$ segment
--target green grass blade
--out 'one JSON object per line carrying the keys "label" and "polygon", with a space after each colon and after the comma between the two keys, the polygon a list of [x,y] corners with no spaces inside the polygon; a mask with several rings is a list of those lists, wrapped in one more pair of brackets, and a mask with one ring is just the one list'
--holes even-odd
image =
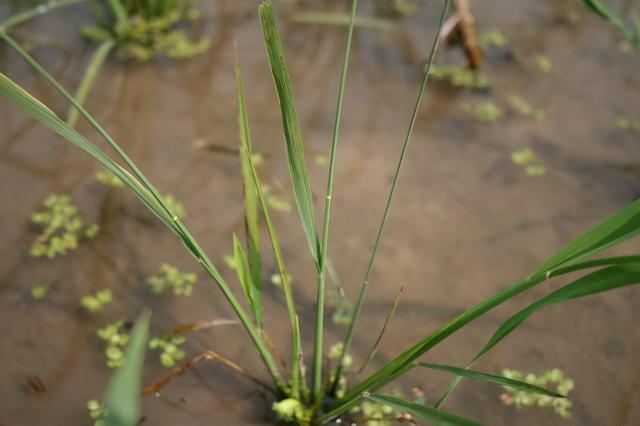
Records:
{"label": "green grass blade", "polygon": [[611,266],[586,275],[571,283],[564,286],[525,308],[504,322],[474,359],[474,361],[487,352],[525,321],[531,315],[538,310],[543,307],[577,298],[591,295],[639,283],[640,281],[640,264],[621,266]]}
{"label": "green grass blade", "polygon": [[375,402],[390,406],[402,412],[407,413],[416,418],[427,421],[436,425],[443,426],[478,426],[481,424],[451,413],[445,412],[420,404],[393,397],[376,394],[365,394],[365,397]]}
{"label": "green grass blade", "polygon": [[244,91],[238,64],[236,59],[235,73],[238,95],[239,122],[241,146],[240,157],[243,186],[245,222],[245,226],[247,239],[248,261],[252,283],[255,290],[254,295],[254,302],[260,315],[256,319],[257,328],[262,328],[262,263],[260,249],[259,206],[258,194],[254,182],[251,163],[252,150],[248,116]]}
{"label": "green grass blade", "polygon": [[554,270],[550,275],[539,273],[519,282],[512,286],[502,290],[459,315],[409,348],[375,372],[349,390],[346,395],[330,405],[328,411],[322,416],[322,420],[327,420],[343,413],[356,404],[364,391],[374,391],[400,376],[412,368],[412,363],[419,357],[469,323],[503,303],[550,278],[585,269],[593,268],[610,265],[616,265],[621,268],[631,265],[640,263],[640,256],[623,256],[592,260],[578,264],[574,264]]}
{"label": "green grass blade", "polygon": [[620,30],[631,44],[637,49],[640,49],[640,33],[636,32],[630,27],[626,25],[624,21],[604,4],[598,0],[583,0],[583,1],[587,7],[604,19],[608,21]]}
{"label": "green grass blade", "polygon": [[292,351],[291,384],[291,396],[296,399],[300,399],[301,383],[301,365],[302,357],[299,324],[299,319],[296,315],[294,325],[296,332],[293,334]]}
{"label": "green grass blade", "polygon": [[[97,75],[109,53],[113,48],[115,44],[113,40],[109,40],[100,44],[92,56],[86,69],[83,77],[79,85],[74,97],[79,104],[83,105],[85,102],[95,81]],[[76,124],[79,117],[79,112],[75,107],[71,106],[68,112],[66,121],[71,127],[75,127]]]}
{"label": "green grass blade", "polygon": [[354,28],[358,6],[358,0],[352,0],[352,4],[347,33],[347,38],[340,78],[330,155],[323,220],[322,237],[320,248],[319,267],[316,304],[315,331],[313,367],[313,385],[312,392],[315,404],[319,406],[323,397],[322,380],[322,368],[324,321],[325,287],[326,278],[325,274],[328,252],[330,222],[336,158],[344,100],[344,96],[353,36]]}
{"label": "green grass blade", "polygon": [[361,285],[358,297],[344,341],[341,357],[332,380],[331,393],[335,393],[339,377],[342,372],[344,360],[351,344],[359,316],[363,306],[365,296],[373,273],[377,252],[380,246],[386,223],[397,185],[400,172],[403,166],[409,144],[412,136],[413,130],[422,102],[426,85],[428,81],[432,65],[437,49],[442,28],[449,10],[450,0],[446,0],[441,14],[436,36],[433,43],[428,60],[424,67],[417,98],[413,110],[410,121],[388,195],[385,207],[380,223],[365,275]]}
{"label": "green grass blade", "polygon": [[115,18],[115,25],[116,33],[119,34],[126,29],[129,25],[129,17],[126,9],[121,0],[108,0],[109,5],[113,14]]}
{"label": "green grass blade", "polygon": [[260,322],[262,317],[260,296],[258,295],[253,283],[246,253],[243,248],[235,233],[233,235],[234,257],[235,269],[236,271],[248,304],[254,316],[256,323]]}
{"label": "green grass blade", "polygon": [[21,24],[29,20],[42,15],[56,9],[86,1],[87,0],[50,0],[45,3],[40,4],[35,7],[13,15],[4,21],[0,23],[0,32],[8,31],[13,27]]}
{"label": "green grass blade", "polygon": [[569,264],[593,255],[602,251],[614,245],[619,244],[640,234],[640,200],[637,200],[619,211],[577,238],[555,254],[536,270],[536,273],[546,272],[555,268]]}
{"label": "green grass blade", "polygon": [[105,399],[105,426],[133,426],[138,425],[141,417],[140,411],[142,388],[141,390],[142,373],[149,327],[150,313],[145,313],[138,320],[132,332],[130,341],[127,346],[124,363],[114,374],[107,389]]}
{"label": "green grass blade", "polygon": [[501,376],[488,374],[472,370],[446,365],[418,362],[416,366],[445,372],[459,376],[510,387],[516,389],[528,392],[540,394],[558,398],[563,398],[565,396],[551,390],[524,382],[510,379]]}
{"label": "green grass blade", "polygon": [[295,105],[292,83],[289,76],[273,10],[269,3],[263,2],[259,7],[259,11],[268,59],[280,103],[289,169],[299,214],[314,261],[318,262],[319,249],[314,208],[310,184],[297,112]]}
{"label": "green grass blade", "polygon": [[399,303],[404,288],[401,287],[393,302],[392,306],[385,319],[383,325],[377,338],[366,360],[358,370],[356,374],[359,375],[369,364],[372,361],[376,354],[387,327],[393,317]]}
{"label": "green grass blade", "polygon": [[[248,115],[240,71],[238,63],[236,61],[235,74],[237,88],[240,132],[240,155],[248,169],[247,175],[242,174],[246,178],[251,179],[251,184],[263,213],[273,251],[280,276],[292,334],[292,347],[297,342],[301,342],[300,329],[296,326],[297,320],[297,316],[291,288],[291,280],[285,266],[284,259],[276,232],[272,222],[267,201],[263,191],[262,186],[253,161],[253,154],[249,137],[249,126]],[[298,374],[297,368],[294,372],[292,367],[291,378]]]}

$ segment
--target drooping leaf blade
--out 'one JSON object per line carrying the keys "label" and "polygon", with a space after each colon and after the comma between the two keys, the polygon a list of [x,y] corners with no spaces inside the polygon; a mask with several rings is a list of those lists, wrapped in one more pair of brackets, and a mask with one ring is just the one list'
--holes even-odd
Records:
{"label": "drooping leaf blade", "polygon": [[150,314],[145,312],[138,320],[132,332],[130,341],[127,347],[123,364],[114,374],[107,388],[105,399],[105,426],[136,426],[139,422],[141,417],[140,410],[142,390],[141,383],[141,378],[147,342]]}
{"label": "drooping leaf blade", "polygon": [[525,382],[509,379],[502,376],[488,374],[473,370],[451,366],[421,362],[415,364],[420,367],[441,371],[460,376],[486,382],[507,386],[518,390],[545,395],[558,398],[558,397],[563,398],[565,396],[548,389],[530,384]]}
{"label": "drooping leaf blade", "polygon": [[376,394],[365,394],[365,397],[373,401],[390,406],[398,410],[409,414],[415,417],[432,423],[441,426],[479,426],[480,423],[464,418],[458,415],[435,409],[431,407],[413,402],[408,401],[393,397]]}
{"label": "drooping leaf blade", "polygon": [[269,3],[263,2],[259,7],[259,12],[269,64],[280,103],[289,169],[299,214],[304,230],[306,238],[314,260],[318,261],[319,250],[315,214],[312,195],[297,111],[295,105],[293,88],[285,60],[284,53],[272,7]]}

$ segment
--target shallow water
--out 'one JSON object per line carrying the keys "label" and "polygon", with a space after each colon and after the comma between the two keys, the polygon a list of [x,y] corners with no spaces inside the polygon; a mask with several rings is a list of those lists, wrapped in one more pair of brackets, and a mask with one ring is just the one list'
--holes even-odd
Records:
{"label": "shallow water", "polygon": [[[476,15],[481,28],[498,27],[510,40],[511,54],[498,50],[488,56],[487,70],[495,86],[489,93],[474,93],[435,83],[429,87],[392,211],[353,349],[356,360],[365,357],[400,286],[406,287],[400,306],[384,338],[376,362],[377,366],[466,308],[523,277],[567,241],[637,197],[640,190],[638,133],[615,129],[617,116],[639,117],[640,105],[640,55],[619,53],[617,33],[573,2],[485,0]],[[152,308],[154,333],[183,323],[232,316],[221,295],[202,272],[191,299],[150,296],[143,281],[164,261],[194,272],[197,266],[175,238],[125,190],[107,189],[92,179],[98,165],[3,100],[0,107],[0,200],[5,214],[0,224],[0,321],[2,364],[0,368],[0,425],[90,425],[84,403],[100,396],[111,372],[104,364],[103,347],[94,335],[96,328],[117,319],[134,319],[145,306]],[[221,259],[231,251],[231,234],[242,229],[241,183],[237,156],[203,146],[235,148],[237,141],[233,45],[236,40],[248,99],[254,147],[267,158],[259,170],[264,181],[291,203],[278,106],[264,54],[254,1],[202,2],[206,17],[201,31],[213,40],[208,54],[187,62],[128,65],[108,61],[86,105],[160,189],[175,195],[187,206],[187,224],[231,283],[236,281]],[[504,367],[539,373],[557,366],[575,379],[573,419],[565,422],[546,410],[504,407],[495,386],[465,381],[448,404],[448,409],[490,425],[640,425],[640,288],[629,288],[544,309],[476,365],[481,370],[498,374]],[[348,294],[354,298],[364,271],[417,88],[421,68],[438,16],[433,4],[408,18],[389,18],[390,30],[359,28],[355,37],[336,178],[330,254]],[[313,158],[328,151],[345,28],[295,23],[286,17],[311,5],[280,5],[280,26],[294,83],[315,193],[321,199],[327,167],[315,164]],[[146,425],[269,424],[268,402],[248,382],[215,365],[201,365],[143,403]],[[36,235],[27,218],[50,192],[69,192],[89,221],[98,221],[103,229],[99,237],[66,256],[50,261],[28,257],[29,246]],[[75,87],[92,49],[75,35],[75,26],[89,21],[81,6],[37,20],[25,28],[50,37],[51,44],[32,53],[68,87]],[[274,213],[301,316],[305,347],[312,349],[314,275],[296,213]],[[547,283],[486,315],[429,353],[424,359],[458,365],[466,363],[507,316],[561,284]],[[240,326],[226,326],[191,334],[185,347],[190,356],[212,348],[258,375],[264,373]],[[503,104],[512,92],[545,109],[546,119],[538,121],[509,114],[490,125],[473,121],[460,110],[464,103],[494,99]],[[0,46],[0,68],[62,114],[66,104],[5,45]],[[267,329],[275,342],[287,343],[286,315],[279,290],[266,283]],[[407,391],[414,385],[424,387],[428,400],[435,400],[446,386],[447,376],[424,371],[402,378],[395,387]],[[117,300],[98,316],[86,316],[77,305],[82,295],[109,287]],[[510,159],[511,151],[530,147],[548,170],[544,177],[528,178]],[[30,300],[29,288],[46,279],[53,287],[43,302]],[[532,57],[542,52],[553,60],[555,70],[547,76],[539,72]],[[153,353],[144,372],[147,384],[164,372]],[[327,346],[340,340],[345,330],[327,321]],[[461,61],[457,47],[441,52],[439,63]],[[40,394],[29,387],[29,377],[38,377],[47,388]],[[364,1],[362,14],[376,14],[375,5]],[[636,241],[617,251],[635,252],[640,246]],[[272,259],[266,260],[267,274],[276,270]]]}

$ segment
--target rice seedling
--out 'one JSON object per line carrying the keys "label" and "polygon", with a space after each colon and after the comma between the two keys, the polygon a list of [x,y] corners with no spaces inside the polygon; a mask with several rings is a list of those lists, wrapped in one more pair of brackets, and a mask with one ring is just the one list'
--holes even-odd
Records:
{"label": "rice seedling", "polygon": [[[114,158],[83,136],[6,75],[0,72],[0,94],[46,126],[95,159],[124,183],[151,212],[171,230],[217,285],[250,338],[271,379],[271,383],[253,382],[272,392],[274,417],[297,424],[323,424],[337,419],[348,420],[357,407],[369,407],[364,402],[370,401],[390,408],[379,408],[387,414],[400,413],[407,418],[440,424],[473,425],[478,423],[441,409],[463,378],[478,380],[558,398],[566,396],[532,383],[470,369],[474,364],[537,311],[551,305],[640,283],[640,256],[594,257],[640,234],[640,200],[632,203],[575,239],[550,257],[528,276],[471,307],[413,344],[363,378],[349,374],[349,351],[372,279],[376,259],[426,87],[439,39],[435,38],[422,73],[417,95],[368,263],[343,341],[331,350],[330,364],[324,346],[324,325],[327,275],[331,273],[328,255],[334,172],[336,166],[342,109],[358,0],[352,0],[339,87],[335,118],[328,158],[328,175],[322,220],[317,220],[292,86],[273,8],[269,3],[262,3],[258,9],[270,68],[281,110],[286,155],[296,206],[311,258],[317,270],[315,323],[312,330],[302,330],[278,236],[270,215],[271,209],[254,163],[247,107],[239,67],[235,71],[238,97],[241,171],[244,191],[245,239],[235,236],[233,264],[238,276],[238,286],[232,288],[167,201],[101,125],[43,68],[8,35],[0,31],[0,36],[24,58],[69,101],[116,153]],[[532,303],[505,320],[466,367],[428,363],[422,359],[430,350],[479,317],[528,290],[569,273],[575,274],[570,282]],[[105,401],[104,414],[107,425],[135,425],[140,417],[138,396],[148,321],[146,316],[131,334],[130,348],[123,357],[119,343],[113,346],[113,361],[124,363],[114,376]],[[265,224],[281,283],[290,332],[289,363],[284,367],[277,362],[268,338],[268,328],[283,324],[271,324],[262,304],[262,254],[260,250],[259,222]],[[454,378],[435,406],[396,395],[383,395],[380,390],[409,372],[414,374],[432,370],[445,372]],[[184,364],[191,365],[202,359],[216,360],[239,374],[247,375],[242,368],[212,351],[207,351]],[[301,332],[311,333],[314,342],[309,373],[303,364]],[[449,0],[445,0],[438,30],[439,35],[449,10]],[[120,324],[113,333],[105,333],[109,340],[121,333]],[[152,393],[163,385],[150,385]]]}

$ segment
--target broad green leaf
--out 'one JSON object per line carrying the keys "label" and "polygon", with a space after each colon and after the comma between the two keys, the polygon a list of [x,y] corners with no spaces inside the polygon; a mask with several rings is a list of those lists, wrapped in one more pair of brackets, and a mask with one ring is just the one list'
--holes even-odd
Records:
{"label": "broad green leaf", "polygon": [[272,7],[269,3],[264,2],[259,6],[259,11],[269,63],[280,103],[289,169],[299,214],[312,255],[317,263],[319,251],[314,208],[307,166],[297,113],[295,105],[293,89],[287,68],[281,41],[279,35]]}
{"label": "broad green leaf", "polygon": [[[115,44],[114,40],[107,40],[100,44],[92,56],[86,69],[82,79],[74,96],[78,104],[82,105],[86,100],[95,81],[97,75],[109,53],[113,48]],[[72,105],[69,110],[67,116],[67,124],[74,128],[79,116],[79,111]]]}
{"label": "broad green leaf", "polygon": [[425,420],[439,426],[479,426],[481,423],[466,419],[457,415],[432,408],[428,406],[408,401],[393,397],[376,394],[365,394],[365,397],[373,401],[390,406],[398,410],[409,414],[419,419]]}
{"label": "broad green leaf", "polygon": [[[252,283],[256,290],[256,295],[261,295],[262,277],[260,246],[259,211],[258,208],[259,203],[258,194],[254,182],[251,163],[253,156],[250,134],[248,116],[243,86],[237,61],[236,60],[235,73],[238,97],[239,122],[241,149],[239,150],[243,183],[245,223],[247,238],[248,260]],[[258,328],[262,328],[262,320],[261,315],[255,319]],[[261,304],[261,300],[255,300],[256,303]]]}
{"label": "broad green leaf", "polygon": [[235,268],[245,296],[257,322],[262,317],[261,306],[261,296],[252,281],[251,274],[246,253],[235,233],[233,234],[234,258]]}
{"label": "broad green leaf", "polygon": [[417,366],[449,373],[459,376],[497,384],[528,392],[546,395],[554,397],[563,397],[565,396],[551,390],[520,381],[509,379],[502,376],[488,374],[468,369],[445,365],[419,362]]}
{"label": "broad green leaf", "polygon": [[141,388],[141,378],[147,342],[150,314],[145,312],[138,320],[134,328],[125,354],[124,363],[114,374],[107,389],[105,399],[105,426],[134,426],[138,424],[141,417],[140,410],[142,389]]}
{"label": "broad green leaf", "polygon": [[558,267],[583,259],[636,236],[640,233],[640,200],[635,201],[580,236],[556,253],[537,269],[535,273],[545,273]]}

